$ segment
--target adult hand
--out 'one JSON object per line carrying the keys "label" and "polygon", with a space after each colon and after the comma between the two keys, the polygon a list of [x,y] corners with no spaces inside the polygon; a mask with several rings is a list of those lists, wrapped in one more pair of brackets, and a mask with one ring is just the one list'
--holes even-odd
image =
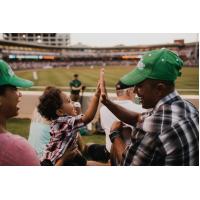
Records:
{"label": "adult hand", "polygon": [[78,146],[74,147],[71,147],[65,151],[62,157],[62,160],[68,161],[71,160],[79,153]]}
{"label": "adult hand", "polygon": [[114,121],[111,127],[110,132],[116,131],[116,130],[120,131],[121,130],[123,126],[123,122],[119,121]]}

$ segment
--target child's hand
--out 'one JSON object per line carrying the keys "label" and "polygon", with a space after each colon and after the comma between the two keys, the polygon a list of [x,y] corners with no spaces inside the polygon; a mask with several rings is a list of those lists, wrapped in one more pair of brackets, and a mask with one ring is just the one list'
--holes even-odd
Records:
{"label": "child's hand", "polygon": [[102,103],[106,102],[107,98],[107,93],[105,85],[104,73],[104,69],[103,67],[100,71],[100,85],[101,95],[102,101],[101,99]]}
{"label": "child's hand", "polygon": [[99,99],[101,93],[100,86],[100,82],[99,80],[97,86],[95,94]]}
{"label": "child's hand", "polygon": [[100,72],[100,76],[99,80],[100,82],[100,86],[101,94],[105,94],[106,93],[105,88],[105,83],[104,72],[104,68],[101,68]]}

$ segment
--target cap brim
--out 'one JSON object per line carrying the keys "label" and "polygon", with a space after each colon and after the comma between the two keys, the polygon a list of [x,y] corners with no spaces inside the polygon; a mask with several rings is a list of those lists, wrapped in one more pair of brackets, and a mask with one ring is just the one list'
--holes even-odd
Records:
{"label": "cap brim", "polygon": [[130,87],[132,86],[130,86],[125,84],[120,81],[119,80],[115,86],[116,90],[121,90],[126,89]]}
{"label": "cap brim", "polygon": [[144,72],[145,71],[138,69],[136,69],[123,76],[120,80],[123,84],[125,84],[129,86],[133,86],[136,85],[141,82],[145,80],[147,77]]}
{"label": "cap brim", "polygon": [[15,75],[13,76],[9,79],[9,84],[12,85],[16,86],[17,87],[28,88],[32,86],[33,86],[33,82],[25,79],[23,79]]}

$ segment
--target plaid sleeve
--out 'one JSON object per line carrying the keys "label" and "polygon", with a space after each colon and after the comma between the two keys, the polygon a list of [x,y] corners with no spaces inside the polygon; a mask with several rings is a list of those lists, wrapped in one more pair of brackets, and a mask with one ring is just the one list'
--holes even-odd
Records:
{"label": "plaid sleeve", "polygon": [[82,115],[74,116],[67,116],[59,117],[57,120],[58,123],[62,123],[62,127],[61,125],[59,131],[65,131],[67,130],[71,132],[73,130],[79,129],[80,128],[84,126],[84,124],[82,120],[82,116],[84,115],[80,114]]}
{"label": "plaid sleeve", "polygon": [[72,117],[68,119],[68,124],[72,127],[74,128],[72,129],[77,129],[83,127],[84,125],[83,121],[82,120],[82,116],[84,115],[80,114],[82,115],[79,115]]}
{"label": "plaid sleeve", "polygon": [[199,132],[197,122],[189,120],[187,120],[175,124],[169,129],[160,134],[159,138],[161,142],[166,155],[165,162],[166,165],[199,165]]}
{"label": "plaid sleeve", "polygon": [[135,139],[135,141],[129,146],[128,146],[123,155],[122,165],[136,165],[134,166],[143,165],[152,165],[152,163],[154,160],[155,154],[157,153],[156,148],[157,150],[158,140],[158,135],[153,133],[146,133],[143,138],[139,139]]}

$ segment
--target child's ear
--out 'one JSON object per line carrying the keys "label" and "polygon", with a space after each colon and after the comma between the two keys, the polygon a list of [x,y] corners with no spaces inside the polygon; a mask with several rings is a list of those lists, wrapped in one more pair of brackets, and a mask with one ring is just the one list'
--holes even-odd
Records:
{"label": "child's ear", "polygon": [[57,108],[56,113],[58,116],[63,116],[64,113],[63,113],[62,109],[58,109]]}

